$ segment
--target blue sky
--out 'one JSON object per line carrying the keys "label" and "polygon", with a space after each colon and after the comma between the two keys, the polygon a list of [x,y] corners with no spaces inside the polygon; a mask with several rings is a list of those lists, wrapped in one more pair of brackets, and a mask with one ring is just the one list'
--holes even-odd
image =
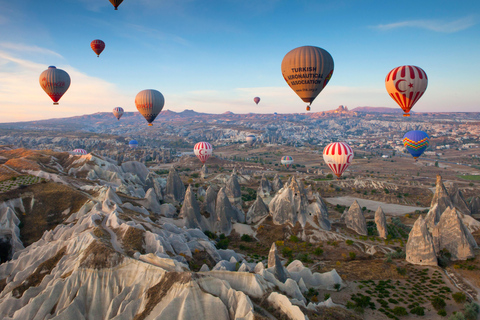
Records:
{"label": "blue sky", "polygon": [[[128,111],[135,111],[134,98],[138,91],[149,88],[156,89],[164,94],[166,101],[165,109],[177,111],[192,109],[201,112],[221,113],[226,112],[289,113],[304,112],[305,105],[282,79],[280,65],[284,55],[293,48],[304,45],[316,45],[329,51],[335,61],[335,71],[328,85],[312,104],[312,111],[331,110],[339,105],[398,107],[385,91],[384,81],[386,74],[394,67],[406,64],[418,65],[425,70],[429,78],[428,89],[413,110],[418,111],[480,111],[480,95],[478,91],[480,68],[478,57],[480,53],[480,4],[479,0],[453,1],[404,1],[394,5],[394,1],[315,0],[293,1],[271,0],[125,0],[116,12],[108,0],[56,0],[40,1],[22,0],[12,1],[0,0],[0,103],[3,122],[63,117],[110,110],[119,105]],[[57,107],[38,85],[38,75],[51,64],[68,72],[73,83]],[[94,39],[103,39],[107,47],[98,59],[88,45]],[[263,98],[257,107],[252,99],[256,96]]]}

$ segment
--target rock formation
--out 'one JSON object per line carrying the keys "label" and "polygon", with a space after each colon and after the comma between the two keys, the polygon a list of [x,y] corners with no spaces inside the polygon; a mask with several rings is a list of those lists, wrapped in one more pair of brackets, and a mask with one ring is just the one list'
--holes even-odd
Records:
{"label": "rock formation", "polygon": [[480,198],[478,197],[473,197],[470,202],[470,204],[469,208],[471,212],[472,216],[474,214],[480,214]]}
{"label": "rock formation", "polygon": [[456,208],[449,208],[444,211],[440,218],[440,220],[433,230],[432,234],[437,254],[445,248],[451,255],[451,260],[465,260],[474,256],[474,249],[478,247],[473,237],[463,223],[459,213]]}
{"label": "rock formation", "polygon": [[225,188],[225,192],[229,199],[231,204],[235,209],[235,213],[232,217],[234,220],[242,223],[245,222],[245,214],[243,211],[242,206],[243,202],[241,196],[241,190],[240,186],[236,172],[236,169],[234,169],[235,172],[231,175],[229,179],[227,180]]}
{"label": "rock formation", "polygon": [[425,222],[429,231],[432,232],[433,229],[437,224],[440,220],[440,219],[442,212],[439,211],[438,203],[435,203],[433,207],[431,207],[425,218]]}
{"label": "rock formation", "polygon": [[157,198],[155,190],[151,188],[146,192],[145,199],[142,201],[137,201],[139,202],[147,209],[156,214],[161,214],[162,210],[161,211],[161,206],[159,201]]}
{"label": "rock formation", "polygon": [[274,192],[278,192],[279,190],[283,188],[283,183],[282,183],[280,178],[278,174],[275,174],[275,175],[272,181],[271,185]]}
{"label": "rock formation", "polygon": [[419,216],[412,229],[409,235],[408,240],[406,247],[406,260],[412,264],[437,266],[437,259],[436,252],[434,244],[432,237],[428,231],[425,221],[422,216]]}
{"label": "rock formation", "polygon": [[215,218],[216,220],[215,231],[229,235],[232,230],[232,216],[237,215],[229,200],[225,192],[225,187],[222,187],[219,191],[217,195],[216,202]]}
{"label": "rock formation", "polygon": [[269,204],[269,210],[275,224],[283,224],[288,223],[293,226],[298,222],[305,227],[308,202],[303,186],[299,184],[295,177],[292,177],[281,190],[280,189]]}
{"label": "rock formation", "polygon": [[458,187],[455,183],[452,189],[450,196],[453,206],[459,210],[464,214],[471,215],[471,212],[469,207],[462,193],[458,188]]}
{"label": "rock formation", "polygon": [[273,243],[269,252],[268,259],[268,267],[273,273],[278,280],[284,283],[287,279],[288,278],[287,273],[284,267],[281,262],[280,258],[278,254],[277,248],[275,243]]}
{"label": "rock formation", "polygon": [[216,203],[217,193],[212,186],[209,186],[206,191],[206,193],[204,201],[202,205],[202,212],[207,212],[210,216],[215,215],[215,211]]}
{"label": "rock formation", "polygon": [[206,164],[203,164],[203,165],[200,172],[201,178],[204,179],[208,177],[208,170]]}
{"label": "rock formation", "polygon": [[206,192],[204,188],[201,185],[197,190],[197,199],[199,200],[203,199],[204,200],[206,196]]}
{"label": "rock formation", "polygon": [[378,233],[381,238],[386,239],[388,234],[387,227],[386,218],[382,208],[379,206],[375,213],[375,221]]}
{"label": "rock formation", "polygon": [[260,184],[257,190],[257,195],[259,195],[264,198],[270,196],[273,190],[272,191],[272,187],[269,181],[265,176],[265,174],[263,174],[261,180],[260,179]]}
{"label": "rock formation", "polygon": [[144,190],[146,191],[151,188],[154,188],[158,201],[162,201],[164,197],[164,191],[166,184],[166,180],[162,178],[158,177],[154,173],[150,172],[147,176],[145,183],[145,187]]}
{"label": "rock formation", "polygon": [[121,167],[125,173],[126,172],[131,173],[137,175],[144,184],[149,173],[149,172],[145,165],[143,163],[135,161],[129,161],[125,162],[122,162]]}
{"label": "rock formation", "polygon": [[436,190],[430,205],[431,209],[437,203],[438,207],[439,212],[443,213],[448,207],[453,207],[450,197],[442,181],[442,177],[438,173],[436,180]]}
{"label": "rock formation", "polygon": [[321,229],[330,231],[329,230],[331,229],[331,224],[328,218],[328,209],[325,203],[321,197],[317,194],[314,194],[313,199],[314,197],[314,202],[313,202],[307,206],[307,211],[309,215],[311,215],[318,224]]}
{"label": "rock formation", "polygon": [[247,217],[246,222],[250,224],[252,223],[254,224],[258,222],[267,215],[268,215],[268,208],[263,201],[260,195],[257,192],[257,197],[255,201],[249,209],[247,213]]}
{"label": "rock formation", "polygon": [[193,192],[191,185],[189,185],[186,192],[184,201],[182,207],[180,211],[180,216],[183,217],[184,226],[188,228],[197,228],[203,231],[207,229],[205,224],[203,220],[203,216],[200,213],[200,208]]}
{"label": "rock formation", "polygon": [[344,219],[347,228],[353,230],[359,234],[364,236],[368,235],[365,217],[361,208],[357,201],[355,200],[346,213],[342,214],[342,219]]}
{"label": "rock formation", "polygon": [[170,169],[167,179],[166,190],[165,200],[169,202],[179,202],[183,201],[185,194],[185,187],[177,172],[173,166]]}

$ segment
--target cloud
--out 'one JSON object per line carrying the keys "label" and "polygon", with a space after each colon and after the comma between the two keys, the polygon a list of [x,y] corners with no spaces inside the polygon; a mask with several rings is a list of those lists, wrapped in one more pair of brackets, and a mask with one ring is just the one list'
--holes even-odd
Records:
{"label": "cloud", "polygon": [[474,16],[468,16],[453,21],[437,20],[411,20],[388,24],[382,24],[371,27],[376,29],[386,31],[394,29],[409,27],[414,28],[418,28],[425,29],[437,32],[446,33],[453,33],[467,29],[477,24],[479,20]]}
{"label": "cloud", "polygon": [[[0,104],[2,108],[2,122],[26,121],[53,118],[67,117],[98,112],[108,112],[117,106],[121,106],[128,110],[130,108],[133,112],[135,108],[133,104],[134,96],[121,91],[114,85],[104,80],[87,75],[68,65],[62,65],[56,66],[68,72],[71,78],[71,86],[62,98],[59,106],[53,106],[52,102],[40,86],[38,81],[40,73],[45,70],[45,65],[18,57],[17,53],[13,53],[0,49],[0,85]],[[131,102],[131,106],[126,106],[124,102]]]}
{"label": "cloud", "polygon": [[9,50],[18,51],[19,51],[23,53],[27,52],[30,53],[42,54],[55,56],[60,58],[64,58],[61,55],[51,50],[43,48],[37,46],[33,46],[22,44],[13,43],[7,42],[1,42],[0,44],[0,48]]}
{"label": "cloud", "polygon": [[172,41],[186,46],[190,43],[185,39],[176,35],[163,32],[154,28],[151,28],[140,25],[134,24],[127,24],[128,29],[133,29],[136,31],[144,33],[144,34],[150,38],[165,41]]}

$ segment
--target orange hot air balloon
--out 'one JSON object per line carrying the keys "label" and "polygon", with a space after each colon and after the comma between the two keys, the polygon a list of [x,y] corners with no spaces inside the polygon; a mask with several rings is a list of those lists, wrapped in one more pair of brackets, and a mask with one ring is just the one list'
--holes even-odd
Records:
{"label": "orange hot air balloon", "polygon": [[410,116],[409,111],[422,96],[426,90],[428,82],[427,76],[424,70],[418,67],[409,65],[400,66],[390,71],[386,77],[385,82],[386,90],[392,98],[405,112],[403,116]]}
{"label": "orange hot air balloon", "polygon": [[152,126],[152,123],[160,112],[162,111],[165,101],[164,97],[159,91],[151,89],[140,91],[135,98],[135,104],[138,110],[144,117],[147,121],[149,123],[148,126]]}
{"label": "orange hot air balloon", "polygon": [[118,6],[124,1],[122,0],[109,0],[111,3],[115,8],[115,10],[118,10]]}
{"label": "orange hot air balloon", "polygon": [[54,66],[49,66],[48,69],[42,72],[39,78],[40,85],[45,92],[50,96],[54,103],[54,105],[58,105],[58,102],[60,99],[68,89],[70,85],[71,81],[68,73],[63,70],[58,69]]}
{"label": "orange hot air balloon", "polygon": [[98,39],[94,40],[93,40],[90,45],[92,49],[97,55],[98,58],[100,54],[101,54],[105,47],[105,43],[101,40]]}

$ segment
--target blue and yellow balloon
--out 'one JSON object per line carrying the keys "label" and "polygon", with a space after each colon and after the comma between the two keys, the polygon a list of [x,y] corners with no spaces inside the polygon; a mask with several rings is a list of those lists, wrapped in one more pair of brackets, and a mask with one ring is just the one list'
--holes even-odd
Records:
{"label": "blue and yellow balloon", "polygon": [[429,145],[429,138],[428,134],[423,131],[414,130],[406,133],[403,138],[403,143],[407,150],[413,157],[415,159],[422,155]]}

